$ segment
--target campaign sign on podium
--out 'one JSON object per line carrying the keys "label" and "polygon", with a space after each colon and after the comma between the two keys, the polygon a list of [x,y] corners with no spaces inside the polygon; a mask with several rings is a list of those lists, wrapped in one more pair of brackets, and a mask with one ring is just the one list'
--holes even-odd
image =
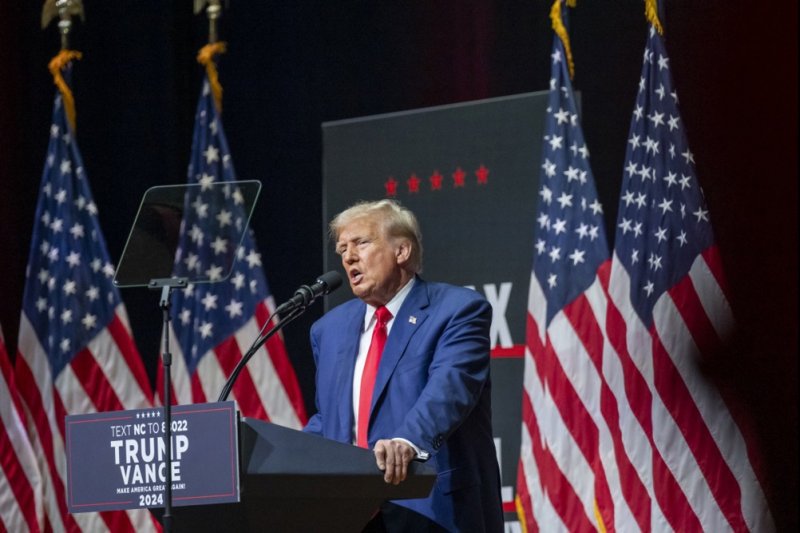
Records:
{"label": "campaign sign on podium", "polygon": [[[163,507],[166,473],[163,407],[66,416],[67,493],[68,509],[71,513],[128,509],[144,507]],[[172,407],[172,472],[173,506],[181,506],[239,502],[239,481],[237,416],[234,401],[176,406]]]}

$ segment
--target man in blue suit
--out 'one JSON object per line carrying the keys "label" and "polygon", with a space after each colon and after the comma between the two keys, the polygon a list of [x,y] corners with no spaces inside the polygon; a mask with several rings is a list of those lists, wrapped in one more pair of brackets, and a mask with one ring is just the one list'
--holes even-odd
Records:
{"label": "man in blue suit", "polygon": [[427,460],[437,468],[437,480],[428,498],[388,502],[366,529],[380,531],[434,531],[497,532],[503,530],[499,472],[491,426],[489,333],[492,307],[475,291],[446,284],[425,282],[418,275],[422,265],[421,237],[417,220],[411,211],[390,200],[358,203],[336,216],[329,226],[353,293],[358,297],[331,310],[311,327],[311,340],[317,369],[316,382],[317,411],[304,430],[334,440],[372,448],[387,483],[397,484],[405,480],[410,460]]}

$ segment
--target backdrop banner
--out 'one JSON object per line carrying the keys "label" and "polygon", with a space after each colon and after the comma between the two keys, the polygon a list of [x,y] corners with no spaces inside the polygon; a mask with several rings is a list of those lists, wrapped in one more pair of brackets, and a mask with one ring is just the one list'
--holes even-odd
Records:
{"label": "backdrop banner", "polygon": [[[548,95],[547,91],[333,122],[323,123],[323,200],[325,271],[342,267],[327,234],[327,224],[335,214],[357,201],[394,198],[415,212],[422,226],[424,254],[424,279],[471,287],[483,294],[492,305],[494,314],[491,328],[493,422],[502,474],[504,507],[508,520],[516,520],[513,502],[520,443],[521,399],[526,310],[533,255],[533,239],[541,144]],[[326,297],[326,310],[352,297],[346,289]]]}

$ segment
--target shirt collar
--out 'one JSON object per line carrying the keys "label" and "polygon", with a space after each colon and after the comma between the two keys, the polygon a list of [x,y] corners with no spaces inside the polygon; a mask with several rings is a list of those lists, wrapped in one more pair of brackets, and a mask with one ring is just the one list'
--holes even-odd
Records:
{"label": "shirt collar", "polygon": [[[385,306],[390,312],[393,318],[396,316],[404,301],[415,283],[415,277],[412,277],[406,284]],[[367,304],[364,322],[363,331],[367,330],[374,317],[377,307]]]}

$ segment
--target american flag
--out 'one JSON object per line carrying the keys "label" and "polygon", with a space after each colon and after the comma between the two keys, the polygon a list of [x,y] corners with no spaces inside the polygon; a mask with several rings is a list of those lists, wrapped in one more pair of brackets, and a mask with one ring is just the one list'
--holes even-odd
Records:
{"label": "american flag", "polygon": [[526,531],[591,531],[613,523],[619,507],[620,477],[614,454],[602,454],[620,440],[614,423],[613,399],[604,378],[602,328],[596,309],[604,294],[597,271],[609,264],[609,250],[604,228],[603,210],[598,198],[567,65],[566,48],[561,38],[556,33],[552,51],[552,70],[546,119],[534,245],[535,250],[529,291],[523,388],[521,445],[517,484],[518,515]]}
{"label": "american flag", "polygon": [[[173,398],[177,404],[216,401],[227,378],[250,345],[258,336],[259,330],[276,308],[264,275],[261,258],[251,230],[246,232],[229,278],[221,281],[220,256],[233,252],[237,243],[228,237],[232,227],[246,225],[240,191],[232,190],[227,204],[215,206],[212,184],[235,181],[236,176],[221,121],[206,78],[197,107],[191,157],[188,171],[189,183],[201,185],[187,202],[176,258],[175,272],[191,279],[201,278],[219,282],[190,284],[186,290],[174,292],[171,310],[171,327],[178,347],[173,350],[172,381]],[[300,389],[281,336],[273,336],[252,358],[233,387],[233,398],[244,416],[259,418],[300,430],[307,419]]]}
{"label": "american flag", "polygon": [[43,530],[43,511],[41,497],[41,478],[36,460],[27,432],[24,415],[14,380],[13,371],[4,342],[2,328],[0,328],[0,475],[0,530],[23,532],[27,531],[36,532]]}
{"label": "american flag", "polygon": [[41,471],[46,525],[55,530],[118,531],[143,531],[160,528],[147,510],[121,512],[68,514],[65,493],[66,471],[64,441],[64,415],[148,407],[152,404],[152,390],[132,338],[126,312],[118,291],[112,282],[114,271],[98,221],[97,211],[72,128],[68,125],[61,95],[56,94],[49,143],[37,206],[26,276],[15,369],[17,386],[30,417],[29,430]]}
{"label": "american flag", "polygon": [[669,61],[661,35],[651,26],[629,134],[610,274],[608,281],[606,325],[608,359],[614,359],[616,383],[610,383],[617,401],[624,448],[644,484],[626,499],[641,529],[692,531],[772,531],[775,527],[756,473],[753,443],[733,413],[733,398],[721,394],[701,373],[699,364],[719,351],[734,326],[718,250],[715,244],[708,211],[695,171],[695,163],[678,109],[678,98],[670,75]]}

